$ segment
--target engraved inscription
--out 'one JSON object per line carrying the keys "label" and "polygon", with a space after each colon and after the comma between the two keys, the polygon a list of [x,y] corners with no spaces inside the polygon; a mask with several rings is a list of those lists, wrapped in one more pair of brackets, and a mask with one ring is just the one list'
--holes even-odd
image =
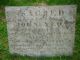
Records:
{"label": "engraved inscription", "polygon": [[21,55],[38,56],[47,56],[64,55],[71,55],[72,53],[73,46],[74,42],[75,24],[75,18],[74,18],[76,11],[76,7],[74,5],[68,6],[65,5],[65,6],[37,6],[36,7],[34,6],[17,7],[7,7],[5,8],[6,14],[7,24],[8,34],[9,44],[9,48],[11,53],[16,53]]}

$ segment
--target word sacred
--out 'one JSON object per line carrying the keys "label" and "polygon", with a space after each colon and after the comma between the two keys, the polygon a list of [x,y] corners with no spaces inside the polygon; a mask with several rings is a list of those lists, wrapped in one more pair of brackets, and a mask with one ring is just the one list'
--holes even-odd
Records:
{"label": "word sacred", "polygon": [[64,13],[65,12],[61,9],[51,9],[45,8],[41,9],[37,7],[35,8],[37,9],[30,9],[24,10],[23,14],[26,19],[42,19],[40,18],[45,19],[43,18],[48,19],[49,17],[54,18],[60,19]]}

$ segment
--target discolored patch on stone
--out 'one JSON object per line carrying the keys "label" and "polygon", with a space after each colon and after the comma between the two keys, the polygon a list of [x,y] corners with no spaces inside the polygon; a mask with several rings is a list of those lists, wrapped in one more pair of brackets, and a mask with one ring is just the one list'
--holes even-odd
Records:
{"label": "discolored patch on stone", "polygon": [[72,55],[73,51],[74,42],[75,32],[75,20],[76,10],[76,6],[74,5],[66,5],[62,6],[27,6],[7,7],[5,8],[7,23],[8,36],[9,44],[9,50],[12,54],[16,53],[21,55],[38,56],[49,56],[66,55]]}

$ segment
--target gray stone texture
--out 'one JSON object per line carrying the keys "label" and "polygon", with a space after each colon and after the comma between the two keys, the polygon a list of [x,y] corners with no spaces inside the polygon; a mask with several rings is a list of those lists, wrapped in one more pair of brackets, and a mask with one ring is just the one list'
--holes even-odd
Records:
{"label": "gray stone texture", "polygon": [[7,22],[8,39],[9,41],[9,49],[10,53],[14,54],[15,53],[22,55],[35,56],[50,56],[71,55],[73,54],[74,41],[75,37],[75,20],[76,10],[76,6],[74,5],[65,5],[61,6],[15,6],[17,7],[13,6],[5,7],[6,18]]}

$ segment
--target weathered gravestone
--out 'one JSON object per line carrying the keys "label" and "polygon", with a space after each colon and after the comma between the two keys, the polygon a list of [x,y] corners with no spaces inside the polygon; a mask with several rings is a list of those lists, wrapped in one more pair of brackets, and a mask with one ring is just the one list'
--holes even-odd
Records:
{"label": "weathered gravestone", "polygon": [[63,6],[27,6],[7,7],[5,8],[7,23],[8,36],[9,44],[9,49],[12,54],[16,53],[21,55],[38,56],[48,56],[65,55],[72,55],[74,43],[75,25],[75,18],[76,10],[76,6],[72,5],[65,5]]}

